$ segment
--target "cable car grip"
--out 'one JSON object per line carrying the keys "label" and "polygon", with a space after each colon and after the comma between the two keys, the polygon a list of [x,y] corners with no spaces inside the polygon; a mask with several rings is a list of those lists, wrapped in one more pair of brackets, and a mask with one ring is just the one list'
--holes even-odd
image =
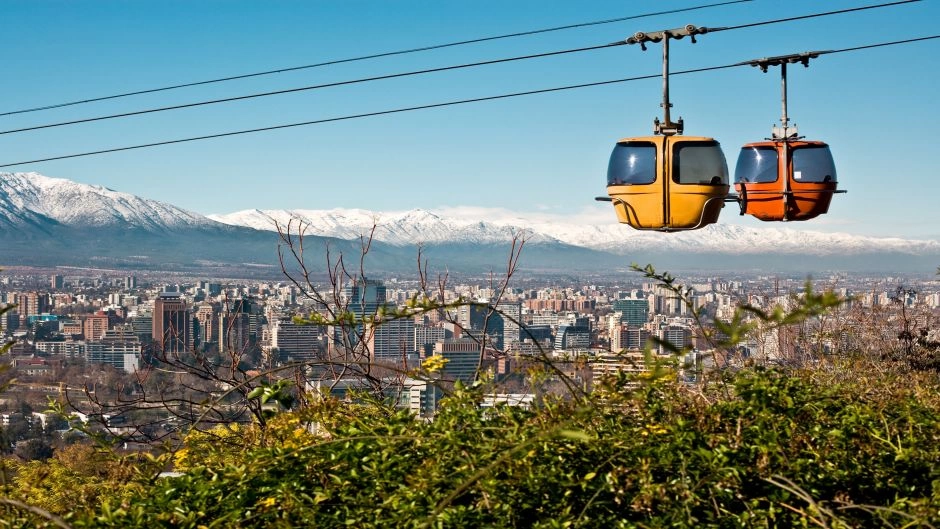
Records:
{"label": "cable car grip", "polygon": [[677,121],[672,121],[670,112],[672,105],[669,96],[669,39],[679,40],[688,35],[695,44],[695,35],[708,33],[709,29],[705,27],[698,27],[692,24],[688,24],[680,28],[670,29],[653,32],[646,32],[638,31],[624,41],[627,44],[640,44],[642,50],[647,51],[646,42],[662,42],[663,48],[663,101],[660,106],[664,109],[662,122],[658,117],[654,119],[653,134],[666,136],[680,134],[684,132],[684,124],[681,118]]}

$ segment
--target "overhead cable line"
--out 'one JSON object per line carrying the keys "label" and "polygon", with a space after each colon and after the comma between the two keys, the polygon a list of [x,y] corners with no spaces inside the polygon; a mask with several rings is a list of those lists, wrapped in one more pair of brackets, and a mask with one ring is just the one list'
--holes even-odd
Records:
{"label": "overhead cable line", "polygon": [[809,19],[824,16],[861,11],[872,9],[919,2],[922,0],[900,0],[894,2],[844,9],[820,13],[777,19],[767,21],[743,24],[733,26],[708,28],[708,32],[713,32],[742,29],[747,28],[778,23]]}
{"label": "overhead cable line", "polygon": [[[25,127],[0,131],[0,135],[4,135],[80,124],[183,109],[300,92],[406,77],[512,62],[591,51],[618,46],[630,43],[632,39],[628,39],[606,44],[498,59],[405,72],[285,89],[182,104],[60,122]],[[827,12],[746,24],[739,26],[712,28],[702,28],[704,32],[711,32],[737,29],[754,26],[787,22],[809,18],[826,16],[922,1],[920,0],[902,0],[900,1]]]}
{"label": "overhead cable line", "polygon": [[518,32],[400,50],[310,64],[231,76],[122,93],[30,108],[0,113],[3,116],[33,112],[152,93],[263,76],[380,58],[401,55],[491,41],[607,24],[668,14],[679,13],[754,1],[752,0],[730,0],[723,2],[635,15]]}
{"label": "overhead cable line", "polygon": [[0,135],[10,134],[71,125],[126,117],[223,103],[320,89],[341,86],[448,71],[539,58],[590,51],[624,45],[622,40],[614,43],[513,57],[405,72],[321,84],[231,97],[149,109],[75,120],[0,131]]}
{"label": "overhead cable line", "polygon": [[[0,164],[0,168],[82,157],[197,141],[312,125],[409,112],[413,111],[437,108],[556,92],[649,79],[660,79],[661,73],[650,75],[542,89],[423,105],[322,119],[303,122],[279,125],[164,141],[65,155],[11,163]],[[940,39],[940,34],[930,36],[817,52],[813,52],[820,54],[835,54],[888,46]],[[673,75],[700,73],[749,65],[753,60],[737,63],[677,71],[669,74]]]}

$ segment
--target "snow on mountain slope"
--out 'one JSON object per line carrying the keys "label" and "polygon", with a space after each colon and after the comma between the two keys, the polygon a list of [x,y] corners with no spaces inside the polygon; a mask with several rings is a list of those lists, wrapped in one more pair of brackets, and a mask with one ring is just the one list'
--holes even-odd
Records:
{"label": "snow on mountain slope", "polygon": [[[417,209],[403,212],[388,212],[382,213],[356,209],[310,210],[256,210],[242,211],[224,215],[209,215],[209,218],[227,224],[250,227],[263,230],[275,230],[278,225],[283,231],[290,221],[294,228],[302,222],[306,234],[351,239],[366,235],[375,227],[374,239],[398,246],[407,246],[424,243],[503,243],[511,240],[513,234],[524,230],[514,226],[490,223],[478,219],[446,218],[429,211]],[[560,242],[555,238],[526,230],[528,239],[532,242]]]}
{"label": "snow on mountain slope", "polygon": [[231,230],[227,225],[274,231],[276,223],[282,226],[303,222],[307,234],[355,240],[375,227],[375,240],[398,246],[412,246],[416,244],[505,244],[516,234],[524,233],[531,243],[560,243],[623,255],[638,251],[651,252],[719,253],[745,255],[773,254],[831,256],[855,255],[870,252],[885,252],[925,255],[940,254],[940,242],[933,240],[910,240],[899,238],[880,238],[799,230],[777,225],[755,228],[726,224],[716,224],[697,231],[669,234],[636,231],[613,222],[609,218],[551,213],[520,213],[496,208],[453,207],[436,212],[421,210],[378,212],[356,209],[310,210],[251,210],[207,217],[161,202],[145,199],[129,194],[34,173],[0,173],[0,229],[13,227],[45,229],[58,223],[76,227],[142,228],[154,233],[195,229]]}
{"label": "snow on mountain slope", "polygon": [[275,221],[283,227],[289,221],[305,223],[307,233],[349,239],[367,233],[376,222],[375,239],[395,245],[409,245],[419,243],[504,243],[510,240],[513,233],[526,232],[532,242],[560,242],[580,247],[620,254],[638,251],[749,254],[767,253],[828,255],[855,254],[870,252],[896,252],[912,254],[940,253],[940,242],[894,238],[879,238],[836,233],[800,231],[784,227],[751,228],[725,224],[712,225],[700,230],[672,234],[637,231],[615,223],[591,224],[579,219],[568,220],[565,216],[535,214],[528,217],[505,211],[474,208],[455,208],[444,213],[416,210],[380,213],[356,209],[308,210],[250,210],[209,217],[220,222],[266,230],[273,230]]}
{"label": "snow on mountain slope", "polygon": [[9,225],[17,226],[42,222],[42,216],[65,225],[97,227],[125,226],[129,225],[155,231],[202,227],[220,227],[217,223],[199,214],[181,209],[166,203],[146,199],[101,187],[77,183],[64,179],[48,177],[37,173],[0,173],[0,219]]}

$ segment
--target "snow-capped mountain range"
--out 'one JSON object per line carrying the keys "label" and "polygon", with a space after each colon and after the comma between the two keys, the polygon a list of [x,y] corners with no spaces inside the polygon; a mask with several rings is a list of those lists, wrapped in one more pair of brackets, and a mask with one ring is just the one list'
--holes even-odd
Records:
{"label": "snow-capped mountain range", "polygon": [[502,216],[490,211],[486,219],[442,214],[420,209],[383,213],[357,209],[310,210],[259,210],[255,209],[208,217],[223,223],[263,230],[276,230],[278,226],[302,223],[309,234],[348,239],[369,233],[375,225],[374,239],[398,246],[413,246],[417,244],[470,243],[506,243],[516,234],[524,233],[530,243],[547,243],[556,242],[594,250],[624,255],[639,251],[677,251],[699,253],[761,254],[768,253],[791,254],[840,255],[877,251],[919,254],[940,252],[940,242],[801,231],[785,228],[749,228],[718,223],[696,231],[669,234],[637,231],[616,223],[588,224],[515,216]]}
{"label": "snow-capped mountain range", "polygon": [[611,221],[608,216],[596,221],[575,215],[521,214],[504,210],[458,207],[435,211],[421,210],[378,212],[355,209],[309,210],[250,210],[208,217],[164,203],[105,188],[32,173],[0,173],[0,265],[15,263],[70,264],[108,261],[115,266],[192,267],[204,262],[263,263],[277,268],[277,226],[291,226],[295,233],[301,222],[311,248],[316,247],[358,252],[358,238],[374,229],[372,259],[389,270],[413,265],[415,246],[420,244],[441,266],[479,270],[505,264],[505,250],[513,237],[522,234],[527,242],[522,264],[534,269],[559,271],[620,269],[633,262],[693,268],[821,269],[932,270],[940,260],[940,242],[802,231],[776,226],[754,228],[719,223],[693,232],[669,234],[636,231]]}
{"label": "snow-capped mountain range", "polygon": [[216,223],[197,213],[184,210],[163,202],[145,199],[129,194],[98,186],[77,183],[66,179],[48,177],[38,173],[0,173],[0,226],[6,225],[14,227],[50,220],[69,226],[133,226],[153,231],[174,230],[189,228],[214,226]]}

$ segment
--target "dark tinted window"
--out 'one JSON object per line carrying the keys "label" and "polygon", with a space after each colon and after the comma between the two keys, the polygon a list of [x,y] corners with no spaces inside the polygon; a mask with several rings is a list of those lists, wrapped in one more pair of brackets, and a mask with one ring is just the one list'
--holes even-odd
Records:
{"label": "dark tinted window", "polygon": [[792,153],[793,169],[793,180],[800,182],[836,182],[836,169],[828,146],[802,146],[794,149]]}
{"label": "dark tinted window", "polygon": [[726,160],[718,142],[710,141],[708,142],[687,142],[677,143],[674,148],[673,159],[673,181],[683,184],[703,184],[728,185],[728,170]]}
{"label": "dark tinted window", "polygon": [[625,143],[617,143],[611,155],[608,168],[607,185],[632,184],[649,184],[654,182],[656,178],[656,149],[653,143],[646,142],[629,142]]}
{"label": "dark tinted window", "polygon": [[761,147],[743,147],[739,155],[735,171],[735,182],[746,182],[767,183],[776,181],[778,177],[778,157],[776,148],[772,147],[765,146]]}

